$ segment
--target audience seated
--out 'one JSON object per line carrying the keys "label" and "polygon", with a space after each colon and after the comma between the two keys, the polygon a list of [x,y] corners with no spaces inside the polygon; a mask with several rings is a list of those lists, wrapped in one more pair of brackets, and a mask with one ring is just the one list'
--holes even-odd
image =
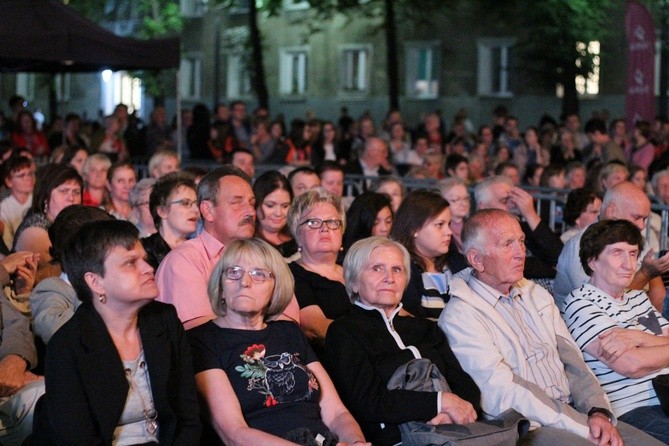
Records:
{"label": "audience seated", "polygon": [[[30,295],[30,303],[33,317],[32,326],[36,336],[46,345],[57,330],[70,319],[81,302],[78,298],[68,278],[67,273],[63,271],[59,276],[46,278],[37,284]],[[51,246],[49,250],[51,257],[51,263],[61,270],[63,254],[65,248],[74,235],[84,224],[94,221],[106,221],[113,220],[113,217],[103,210],[95,207],[79,205],[71,205],[61,211],[47,231]]]}
{"label": "audience seated", "polygon": [[452,232],[450,228],[451,214],[448,202],[436,190],[415,190],[410,192],[400,206],[395,216],[389,237],[401,244],[408,250],[411,257],[411,278],[402,297],[403,309],[415,316],[437,319],[448,299],[448,282],[451,276],[446,259],[450,244]]}
{"label": "audience seated", "polygon": [[154,301],[158,293],[152,269],[144,259],[145,253],[139,241],[138,231],[131,223],[123,221],[99,221],[85,224],[68,244],[63,256],[64,269],[82,303],[68,322],[59,329],[51,339],[47,348],[45,373],[46,391],[41,408],[36,413],[34,444],[110,444],[114,442],[132,444],[198,444],[201,428],[190,351],[182,326],[173,307]]}
{"label": "audience seated", "polygon": [[128,220],[132,222],[138,229],[140,233],[140,238],[148,237],[156,232],[156,228],[150,210],[150,195],[153,187],[156,181],[154,178],[143,178],[134,185],[129,194],[129,202],[132,209]]}
{"label": "audience seated", "polygon": [[564,319],[571,334],[583,353],[584,359],[599,381],[611,401],[613,413],[618,419],[642,430],[669,445],[669,418],[662,410],[651,381],[656,375],[669,373],[669,324],[651,304],[644,291],[628,289],[636,270],[638,257],[643,245],[643,239],[638,228],[626,220],[604,220],[590,225],[581,238],[579,255],[582,266],[590,278],[588,282],[570,293],[565,300]]}
{"label": "audience seated", "polygon": [[449,206],[451,213],[451,220],[449,226],[452,232],[450,244],[446,260],[450,271],[454,274],[469,266],[463,253],[463,249],[461,237],[462,228],[465,219],[469,216],[471,208],[471,199],[470,194],[465,185],[465,183],[458,178],[448,178],[438,182],[438,188],[442,196],[449,202]]}
{"label": "audience seated", "polygon": [[132,209],[130,202],[130,193],[137,181],[137,174],[133,165],[127,161],[122,161],[111,166],[108,171],[106,185],[107,192],[103,201],[103,205],[104,209],[117,219],[124,220],[129,220]]}
{"label": "audience seated", "polygon": [[387,176],[381,177],[373,181],[370,187],[370,191],[387,194],[391,201],[391,206],[393,213],[396,213],[407,192],[404,183],[399,177],[390,175],[392,176]]}
{"label": "audience seated", "polygon": [[[398,314],[402,307],[401,300],[410,276],[410,255],[400,243],[385,238],[373,237],[358,241],[352,246],[344,261],[346,285],[353,307],[350,313],[334,321],[328,331],[326,340],[327,366],[344,402],[361,424],[366,437],[376,445],[394,445],[400,442],[399,424],[411,421],[420,421],[435,424],[463,424],[475,421],[480,410],[480,393],[472,380],[462,369],[441,332],[434,322],[421,318],[405,317]],[[445,379],[450,389],[442,392],[405,390],[389,387],[389,382],[398,369],[410,360],[427,358]]]}
{"label": "audience seated", "polygon": [[292,300],[293,280],[283,258],[267,243],[258,239],[232,241],[227,247],[212,273],[208,289],[211,306],[218,317],[189,331],[197,387],[208,408],[208,420],[225,445],[278,444],[302,443],[313,444],[318,435],[326,445],[347,444],[366,444],[359,426],[340,400],[330,379],[298,326],[290,322],[276,320]]}
{"label": "audience seated", "polygon": [[560,238],[564,244],[578,232],[586,228],[597,220],[601,211],[602,200],[593,192],[588,189],[582,188],[572,190],[568,195],[564,210],[564,222],[569,229],[561,234]]}
{"label": "audience seated", "polygon": [[322,345],[328,328],[332,321],[348,312],[350,307],[346,292],[342,267],[336,263],[342,244],[343,233],[346,226],[346,217],[339,198],[321,188],[308,191],[294,199],[288,214],[288,223],[292,234],[300,250],[300,259],[289,264],[295,283],[294,291],[300,310],[300,325],[311,342],[318,356],[322,353]]}
{"label": "audience seated", "polygon": [[142,244],[147,253],[147,262],[156,270],[167,254],[174,248],[187,240],[190,235],[195,233],[200,214],[197,205],[197,198],[196,187],[190,174],[177,172],[173,172],[164,175],[155,182],[148,198],[148,206],[154,224],[158,231],[150,236],[141,239]]}
{"label": "audience seated", "polygon": [[33,192],[36,180],[35,167],[34,162],[29,158],[22,156],[13,156],[3,163],[3,174],[4,184],[10,193],[0,202],[0,219],[4,225],[3,236],[3,240],[6,247],[3,251],[6,255],[13,246],[16,230],[33,204]]}
{"label": "audience seated", "polygon": [[293,197],[292,189],[286,177],[277,171],[268,171],[257,178],[253,185],[253,190],[256,201],[256,223],[255,236],[266,241],[281,253],[280,254],[289,261],[299,258],[298,247],[288,228],[288,213]]}
{"label": "audience seated", "polygon": [[104,199],[106,188],[106,182],[107,174],[112,164],[106,155],[98,153],[94,153],[87,158],[83,167],[84,188],[82,200],[82,204],[90,206],[101,206]]}
{"label": "audience seated", "polygon": [[477,212],[464,223],[463,242],[467,258],[472,267],[462,271],[450,281],[451,299],[439,319],[439,325],[446,334],[450,345],[465,372],[469,374],[480,388],[482,411],[496,417],[510,408],[531,420],[533,428],[518,444],[553,445],[628,444],[658,444],[653,438],[622,422],[616,424],[608,398],[583,360],[560,315],[551,295],[539,285],[523,277],[525,257],[525,236],[516,217],[500,209],[488,209]]}
{"label": "audience seated", "polygon": [[[346,253],[351,246],[358,240],[372,236],[377,236],[388,237],[392,226],[394,214],[391,207],[391,199],[385,194],[368,191],[356,197],[346,213],[346,229],[343,235],[343,253]],[[339,257],[343,260],[343,254]]]}
{"label": "audience seated", "polygon": [[[641,230],[645,230],[647,219],[650,212],[650,203],[647,196],[631,183],[623,182],[608,190],[603,200],[599,219],[621,219],[628,220]],[[559,256],[556,279],[554,285],[554,294],[555,302],[562,311],[564,307],[564,300],[568,294],[588,281],[588,276],[583,269],[579,257],[580,240],[584,229],[571,238],[566,244]],[[669,270],[669,254],[659,258],[654,250],[650,248],[648,239],[644,243],[644,248],[638,257],[637,270],[630,287],[634,289],[646,289],[653,305],[658,311],[662,311],[662,304],[666,291],[659,276]]]}

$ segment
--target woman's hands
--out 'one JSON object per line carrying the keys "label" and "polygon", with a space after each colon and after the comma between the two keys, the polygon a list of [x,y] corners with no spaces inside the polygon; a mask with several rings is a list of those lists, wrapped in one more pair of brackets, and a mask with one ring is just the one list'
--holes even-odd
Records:
{"label": "woman's hands", "polygon": [[427,423],[432,425],[445,424],[464,424],[476,421],[477,415],[472,404],[452,393],[447,392],[443,392],[441,396],[441,412]]}

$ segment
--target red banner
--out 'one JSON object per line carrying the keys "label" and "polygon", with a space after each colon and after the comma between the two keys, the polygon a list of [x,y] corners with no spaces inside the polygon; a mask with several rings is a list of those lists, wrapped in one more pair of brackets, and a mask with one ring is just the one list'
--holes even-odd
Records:
{"label": "red banner", "polygon": [[634,123],[640,120],[653,121],[655,116],[654,72],[655,56],[655,31],[652,18],[646,7],[634,0],[628,0],[625,19],[628,50],[627,51],[627,65],[626,116],[627,126],[631,129]]}

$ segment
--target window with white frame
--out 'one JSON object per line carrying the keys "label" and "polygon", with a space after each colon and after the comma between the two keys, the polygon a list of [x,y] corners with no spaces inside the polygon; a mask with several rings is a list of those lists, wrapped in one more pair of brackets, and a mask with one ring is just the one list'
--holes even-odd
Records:
{"label": "window with white frame", "polygon": [[204,15],[208,8],[208,0],[180,0],[181,11],[184,17],[200,17]]}
{"label": "window with white frame", "polygon": [[113,72],[106,70],[101,73],[102,108],[106,116],[111,114],[115,106],[122,103],[128,106],[129,112],[142,109],[142,85],[140,79],[132,76],[125,71]]}
{"label": "window with white frame", "polygon": [[55,86],[56,98],[58,102],[66,102],[71,100],[71,73],[64,73],[60,74],[55,74]]}
{"label": "window with white frame", "polygon": [[241,98],[249,96],[252,91],[250,77],[246,61],[241,53],[225,53],[226,69],[226,96],[229,98]]}
{"label": "window with white frame", "polygon": [[280,50],[280,93],[283,95],[302,95],[306,93],[307,87],[307,78],[308,56],[307,47],[288,47]]}
{"label": "window with white frame", "polygon": [[370,47],[366,46],[345,46],[340,48],[340,89],[343,93],[352,94],[365,94],[369,92],[370,65],[371,53]]}
{"label": "window with white frame", "polygon": [[199,99],[201,90],[201,55],[186,55],[181,59],[180,70],[180,80],[182,97],[186,99]]}
{"label": "window with white frame", "polygon": [[438,98],[439,89],[440,55],[438,43],[426,42],[418,42],[416,43],[408,43],[406,51],[406,68],[407,90],[407,96],[415,98]]}
{"label": "window with white frame", "polygon": [[483,96],[510,97],[513,95],[510,82],[510,69],[513,52],[514,39],[502,38],[484,38],[477,41],[478,53],[478,94]]}
{"label": "window with white frame", "polygon": [[35,96],[35,73],[18,73],[16,76],[16,94],[21,96],[30,101],[34,100]]}

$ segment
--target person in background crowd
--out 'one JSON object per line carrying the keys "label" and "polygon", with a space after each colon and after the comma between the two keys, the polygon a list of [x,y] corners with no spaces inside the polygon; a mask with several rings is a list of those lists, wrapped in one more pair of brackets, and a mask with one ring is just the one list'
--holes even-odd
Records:
{"label": "person in background crowd", "polygon": [[37,281],[50,276],[58,275],[62,272],[58,269],[52,270],[50,266],[51,257],[50,252],[51,243],[47,230],[62,210],[71,205],[81,204],[83,180],[73,167],[55,164],[50,164],[45,167],[35,190],[33,203],[27,215],[17,229],[15,236],[13,248],[14,251],[29,251],[39,255],[38,274]]}
{"label": "person in background crowd", "polygon": [[11,138],[12,144],[18,147],[24,147],[29,150],[33,157],[42,158],[48,157],[50,150],[49,144],[44,133],[37,129],[35,119],[31,113],[24,110],[18,114],[18,125],[12,133]]}
{"label": "person in background crowd", "polygon": [[173,149],[173,144],[171,134],[171,129],[167,122],[165,107],[160,105],[156,105],[150,115],[150,121],[145,130],[144,142],[145,148],[145,153],[152,156],[157,150],[168,150]]}
{"label": "person in background crowd", "polygon": [[236,149],[232,151],[230,161],[231,165],[238,168],[247,174],[251,178],[253,179],[255,175],[255,162],[253,154],[249,150],[243,149]]}
{"label": "person in background crowd", "polygon": [[253,190],[256,201],[256,225],[255,236],[264,240],[280,252],[282,256],[290,261],[296,257],[298,247],[288,228],[288,213],[293,197],[292,190],[288,181],[282,174],[276,171],[268,171],[262,175],[254,182]]}
{"label": "person in background crowd", "polygon": [[449,225],[452,232],[451,241],[446,259],[450,271],[454,274],[469,266],[464,254],[461,236],[464,220],[469,216],[471,209],[471,197],[464,183],[458,178],[450,178],[442,180],[438,184],[438,188],[442,196],[448,201],[451,214],[451,220]]}
{"label": "person in background crowd", "polygon": [[[343,235],[343,254],[358,240],[372,236],[388,237],[392,226],[394,213],[391,207],[391,200],[387,195],[370,191],[362,194],[355,198],[348,210],[346,214],[347,225]],[[339,255],[341,259],[343,262],[343,255]]]}
{"label": "person in background crowd", "polygon": [[103,154],[96,153],[89,156],[84,163],[83,170],[84,186],[85,184],[82,200],[82,204],[89,206],[101,206],[105,196],[107,175],[112,164],[109,158]]}
{"label": "person in background crowd", "polygon": [[3,237],[3,241],[7,248],[11,248],[14,242],[15,232],[33,203],[33,191],[35,187],[36,179],[34,160],[21,156],[11,157],[3,164],[3,175],[4,183],[10,193],[0,204],[0,221],[4,224]]}
{"label": "person in background crowd", "polygon": [[340,143],[340,139],[335,125],[331,121],[327,121],[322,124],[322,131],[318,139],[312,148],[312,164],[319,168],[324,161],[333,161],[340,165],[341,165],[344,157]]}
{"label": "person in background crowd", "polygon": [[638,166],[630,165],[629,168],[629,174],[627,180],[631,182],[637,186],[641,190],[647,193],[651,192],[648,182],[648,175],[646,171],[642,167]]}
{"label": "person in background crowd", "polygon": [[371,191],[388,195],[391,201],[391,208],[394,214],[396,213],[406,194],[406,189],[404,184],[400,178],[391,175],[389,176],[381,177],[374,181],[370,187]]}
{"label": "person in background crowd", "polygon": [[140,238],[148,237],[156,232],[156,228],[150,211],[149,202],[149,198],[153,187],[156,181],[154,178],[144,178],[135,184],[131,190],[129,196],[129,202],[132,208],[130,215],[128,219],[137,227],[140,233]]}
{"label": "person in background crowd", "polygon": [[149,173],[152,178],[157,179],[169,173],[179,171],[180,169],[180,163],[177,154],[170,150],[158,150],[150,158],[147,166]]}
{"label": "person in background crowd", "polygon": [[88,151],[84,147],[80,146],[74,146],[65,150],[63,157],[60,162],[61,164],[68,165],[74,168],[83,178],[83,169],[85,162],[89,155]]}
{"label": "person in background crowd", "polygon": [[120,135],[122,132],[121,124],[117,116],[112,115],[105,118],[105,127],[104,138],[97,150],[100,153],[104,154],[113,162],[121,162],[125,160],[129,157],[129,152],[124,140]]}
{"label": "person in background crowd", "polygon": [[511,162],[504,162],[506,163],[499,164],[495,170],[493,176],[502,176],[506,177],[510,179],[514,187],[520,187],[521,183],[521,179],[520,172],[518,166]]}
{"label": "person in background crowd", "polygon": [[68,113],[65,118],[65,126],[63,131],[55,132],[51,134],[48,141],[51,151],[63,145],[69,148],[81,147],[87,150],[91,142],[80,133],[81,127],[81,117],[75,113]]}
{"label": "person in background crowd", "polygon": [[329,377],[309,346],[305,336],[295,323],[276,320],[291,302],[293,290],[292,276],[280,254],[261,239],[235,240],[227,248],[212,273],[208,288],[209,299],[216,318],[190,331],[189,336],[193,351],[193,360],[198,390],[207,406],[208,420],[217,435],[226,445],[273,444],[316,444],[316,439],[328,446],[360,444],[368,446],[357,423],[342,403]]}
{"label": "person in background crowd", "polygon": [[585,187],[586,183],[586,178],[587,172],[585,166],[581,162],[575,161],[570,163],[566,167],[566,171],[567,189],[573,190]]}
{"label": "person in background crowd", "polygon": [[629,172],[625,164],[617,161],[613,161],[604,165],[599,172],[599,183],[600,191],[602,194],[616,185],[626,181],[629,175]]}
{"label": "person in background crowd", "polygon": [[560,237],[563,243],[567,243],[568,240],[579,232],[598,220],[601,210],[602,201],[595,193],[588,189],[582,188],[572,190],[568,195],[564,211],[564,221],[569,229],[562,233]]}
{"label": "person in background crowd", "polygon": [[129,220],[132,209],[129,199],[130,192],[137,182],[137,175],[133,165],[127,161],[113,164],[109,169],[107,173],[106,189],[107,189],[106,199],[103,205],[105,210],[118,219],[125,220]]}
{"label": "person in background crowd", "polygon": [[456,154],[450,154],[446,159],[445,167],[446,175],[452,178],[458,178],[466,184],[469,180],[469,168],[468,159],[464,156]]}
{"label": "person in background crowd", "polygon": [[628,161],[647,170],[655,157],[655,147],[650,139],[651,135],[651,129],[650,124],[646,121],[636,121],[633,131],[633,144],[627,153]]}
{"label": "person in background crowd", "polygon": [[157,229],[156,233],[141,239],[142,244],[147,253],[147,261],[156,271],[164,258],[171,250],[187,240],[190,235],[195,233],[200,213],[197,207],[196,187],[190,175],[184,172],[173,172],[163,176],[154,183],[148,199],[148,207],[154,225]]}
{"label": "person in background crowd", "polygon": [[320,179],[314,168],[307,166],[302,166],[293,170],[289,173],[287,178],[291,186],[293,194],[295,198],[307,191],[316,188],[320,186]]}
{"label": "person in background crowd", "polygon": [[320,185],[329,192],[340,197],[343,197],[344,191],[344,180],[345,176],[343,167],[335,161],[325,160],[320,165],[318,169],[318,174],[320,178]]}

